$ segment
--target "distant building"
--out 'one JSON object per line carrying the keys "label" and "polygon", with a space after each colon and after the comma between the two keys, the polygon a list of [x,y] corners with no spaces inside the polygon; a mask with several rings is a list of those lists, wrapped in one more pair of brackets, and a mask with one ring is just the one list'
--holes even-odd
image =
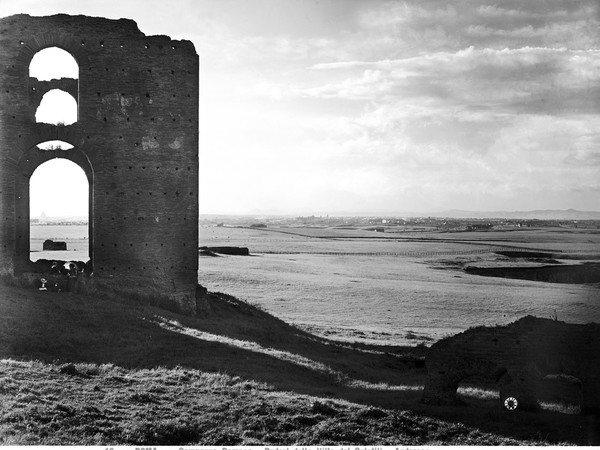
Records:
{"label": "distant building", "polygon": [[471,224],[466,227],[467,231],[487,230],[489,230],[493,228],[493,225],[491,224]]}

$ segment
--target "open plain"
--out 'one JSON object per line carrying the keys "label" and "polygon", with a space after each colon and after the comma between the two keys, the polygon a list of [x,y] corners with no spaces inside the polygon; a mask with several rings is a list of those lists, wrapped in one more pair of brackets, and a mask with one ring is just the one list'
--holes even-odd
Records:
{"label": "open plain", "polygon": [[[200,256],[199,283],[220,294],[209,294],[204,312],[196,317],[183,316],[113,295],[41,292],[6,283],[0,287],[0,417],[0,442],[4,444],[256,445],[411,444],[498,445],[599,444],[597,416],[583,415],[574,390],[546,390],[538,412],[508,412],[499,408],[499,387],[485,380],[464,380],[457,391],[462,404],[453,406],[424,405],[421,401],[427,370],[425,365],[430,345],[442,337],[479,325],[507,324],[527,314],[574,323],[600,322],[599,282],[571,284],[475,275],[467,268],[594,266],[600,253],[597,229],[548,229],[451,233],[432,230],[386,230],[385,234],[365,229],[301,227],[202,227],[199,232],[202,247],[249,247],[250,256]],[[48,237],[78,242],[78,230],[66,227]]]}
{"label": "open plain", "polygon": [[[504,325],[526,315],[557,319],[572,323],[600,322],[600,289],[598,283],[571,284],[482,276],[469,273],[468,268],[531,268],[547,266],[583,266],[600,260],[600,233],[598,229],[533,228],[498,231],[448,232],[433,230],[416,231],[390,227],[384,233],[360,228],[310,227],[274,227],[262,228],[205,226],[200,231],[201,246],[240,246],[249,248],[251,256],[220,255],[216,257],[204,257],[200,259],[199,282],[210,290],[224,292],[259,306],[278,317],[310,331],[333,339],[401,345],[426,344],[478,325]],[[516,258],[498,252],[520,252]]]}

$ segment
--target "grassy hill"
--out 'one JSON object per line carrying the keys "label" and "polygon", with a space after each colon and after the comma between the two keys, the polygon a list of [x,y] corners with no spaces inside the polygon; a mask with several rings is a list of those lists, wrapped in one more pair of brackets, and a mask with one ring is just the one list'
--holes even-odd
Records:
{"label": "grassy hill", "polygon": [[598,437],[592,433],[598,419],[549,412],[510,414],[491,407],[485,396],[473,399],[469,407],[431,407],[419,402],[426,372],[422,361],[428,349],[342,344],[318,338],[293,327],[252,306],[220,293],[206,297],[206,310],[200,317],[186,317],[155,308],[92,295],[42,292],[0,284],[0,445],[59,445],[76,444],[99,445],[168,445],[201,444],[207,445],[428,444],[476,445],[505,444],[599,444]]}

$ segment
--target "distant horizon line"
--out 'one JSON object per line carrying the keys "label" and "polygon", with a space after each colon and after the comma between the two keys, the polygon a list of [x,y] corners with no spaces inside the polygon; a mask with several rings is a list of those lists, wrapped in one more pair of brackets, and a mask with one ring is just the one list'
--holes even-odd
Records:
{"label": "distant horizon line", "polygon": [[[600,210],[579,210],[570,208],[568,209],[546,209],[524,210],[472,210],[454,209],[430,211],[399,211],[395,212],[385,211],[338,211],[332,212],[310,211],[286,212],[269,210],[261,211],[233,212],[200,212],[198,217],[213,217],[217,216],[228,217],[268,216],[275,217],[328,217],[332,218],[339,217],[404,217],[475,218],[518,218],[514,216],[522,215],[526,216],[539,215],[545,218],[552,215],[569,216],[583,216],[588,215],[600,220]],[[49,220],[65,219],[78,220],[89,220],[89,215],[51,215],[45,214],[44,219]],[[35,216],[31,216],[31,219],[42,219],[42,214]]]}
{"label": "distant horizon line", "polygon": [[508,214],[559,213],[600,215],[600,210],[579,210],[570,208],[568,209],[546,209],[524,210],[474,210],[452,209],[442,210],[420,211],[337,211],[332,212],[312,211],[285,212],[269,210],[261,211],[233,212],[201,212],[199,216],[269,216],[302,217],[319,216],[342,217],[357,216],[361,217],[372,216],[387,216],[394,217],[403,216],[424,217],[431,216],[446,217],[445,214]]}

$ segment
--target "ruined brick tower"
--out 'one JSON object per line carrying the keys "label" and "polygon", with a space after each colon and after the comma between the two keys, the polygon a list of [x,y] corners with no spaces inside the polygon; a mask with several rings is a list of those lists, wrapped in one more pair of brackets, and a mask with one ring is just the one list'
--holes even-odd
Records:
{"label": "ruined brick tower", "polygon": [[[171,40],[168,36],[145,36],[130,19],[113,20],[63,14],[46,17],[15,15],[0,20],[0,273],[18,276],[32,270],[29,255],[29,178],[39,165],[53,158],[66,158],[79,165],[89,180],[89,227],[90,259],[93,266],[92,282],[95,286],[122,291],[140,292],[165,298],[182,311],[190,313],[195,309],[194,293],[197,282],[198,254],[198,58],[192,42]],[[66,78],[44,82],[29,76],[29,66],[34,54],[48,47],[59,47],[74,56],[79,68],[78,79]],[[73,96],[77,105],[77,121],[70,125],[37,123],[35,115],[43,95],[53,89],[59,89]],[[70,150],[41,150],[37,144],[59,139],[73,146]]]}

